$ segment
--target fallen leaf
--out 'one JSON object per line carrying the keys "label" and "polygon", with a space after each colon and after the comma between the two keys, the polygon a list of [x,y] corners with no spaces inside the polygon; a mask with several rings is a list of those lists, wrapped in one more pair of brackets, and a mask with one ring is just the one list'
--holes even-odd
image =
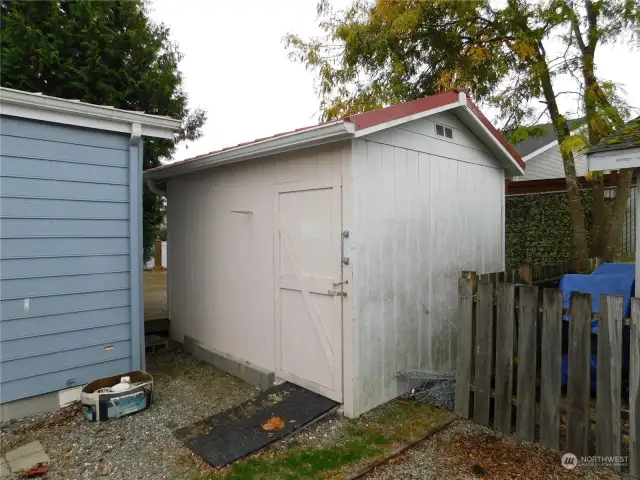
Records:
{"label": "fallen leaf", "polygon": [[39,464],[30,468],[22,473],[22,478],[31,478],[38,477],[44,475],[49,472],[50,468],[48,465]]}
{"label": "fallen leaf", "polygon": [[284,421],[279,417],[272,417],[268,422],[262,425],[263,429],[268,431],[273,430],[280,430],[284,428]]}
{"label": "fallen leaf", "polygon": [[281,397],[276,394],[269,394],[268,397],[269,400],[274,403],[279,403],[282,399],[282,397]]}

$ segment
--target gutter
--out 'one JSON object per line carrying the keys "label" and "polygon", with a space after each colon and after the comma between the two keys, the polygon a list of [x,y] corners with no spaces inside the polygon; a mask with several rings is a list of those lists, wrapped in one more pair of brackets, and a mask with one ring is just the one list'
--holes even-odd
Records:
{"label": "gutter", "polygon": [[156,195],[161,197],[165,197],[166,199],[167,192],[157,187],[153,179],[146,179],[146,184],[149,190]]}
{"label": "gutter", "polygon": [[323,125],[285,135],[269,138],[264,140],[216,152],[193,159],[174,163],[144,172],[145,181],[163,179],[191,172],[213,167],[291,151],[351,138],[354,136],[355,126],[352,122],[343,121],[339,122]]}

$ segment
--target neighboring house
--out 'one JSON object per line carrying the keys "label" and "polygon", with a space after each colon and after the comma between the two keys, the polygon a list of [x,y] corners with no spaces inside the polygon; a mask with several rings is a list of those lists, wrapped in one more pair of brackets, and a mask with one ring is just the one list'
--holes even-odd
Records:
{"label": "neighboring house", "polygon": [[[602,171],[617,170],[621,168],[640,168],[640,117],[637,117],[626,124],[623,128],[604,138],[587,152],[588,166],[588,171]],[[636,252],[640,252],[640,222],[637,217],[640,212],[640,195],[635,195],[635,214],[633,218],[635,225]],[[640,278],[640,259],[636,254],[636,278]],[[640,298],[640,282],[636,282],[636,296]]]}
{"label": "neighboring house", "polygon": [[285,379],[343,403],[345,414],[354,417],[405,392],[409,384],[401,372],[417,369],[444,371],[455,367],[457,286],[461,270],[492,272],[504,270],[504,178],[524,173],[520,157],[463,92],[451,91],[224,149],[144,172],[149,189],[168,198],[168,291],[172,338],[192,348],[206,349],[208,358],[229,372],[264,383]]}
{"label": "neighboring house", "polygon": [[[512,144],[526,165],[525,175],[512,178],[513,181],[523,181],[562,178],[565,177],[562,157],[559,144],[552,123],[537,125],[544,130],[543,136],[532,137],[518,143]],[[577,177],[585,175],[587,171],[585,154],[574,155]],[[574,134],[584,123],[584,118],[568,120],[570,131]]]}
{"label": "neighboring house", "polygon": [[77,398],[77,387],[100,377],[115,375],[144,367],[143,305],[141,301],[142,249],[142,136],[172,139],[180,124],[177,120],[8,89],[0,88],[0,419],[4,420],[56,408],[62,403]]}

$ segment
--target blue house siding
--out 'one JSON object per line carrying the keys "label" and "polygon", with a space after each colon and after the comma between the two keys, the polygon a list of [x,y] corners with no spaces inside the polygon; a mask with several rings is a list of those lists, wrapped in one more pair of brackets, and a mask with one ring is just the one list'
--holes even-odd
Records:
{"label": "blue house siding", "polygon": [[141,185],[142,143],[131,145],[129,135],[1,116],[0,124],[0,403],[87,383],[98,377],[113,375],[141,367],[143,329],[141,297]]}

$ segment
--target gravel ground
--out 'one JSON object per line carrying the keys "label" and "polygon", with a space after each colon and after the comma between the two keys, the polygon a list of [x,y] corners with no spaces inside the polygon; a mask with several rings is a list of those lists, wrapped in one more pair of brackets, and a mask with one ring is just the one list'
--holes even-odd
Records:
{"label": "gravel ground", "polygon": [[172,431],[249,399],[257,393],[257,389],[179,351],[163,351],[148,359],[147,369],[154,377],[154,403],[150,409],[128,417],[101,423],[90,423],[84,420],[80,407],[76,404],[53,413],[34,416],[0,425],[2,439],[0,449],[3,453],[34,440],[40,440],[51,458],[51,470],[46,479],[85,479],[89,478],[146,479],[187,478],[197,472],[207,471],[207,467],[201,459],[183,446],[173,435]]}
{"label": "gravel ground", "polygon": [[527,442],[521,442],[511,437],[504,437],[489,429],[470,421],[458,420],[446,429],[383,466],[363,477],[372,480],[419,479],[444,479],[448,480],[481,478],[500,479],[548,479],[617,479],[626,478],[606,469],[598,469],[581,466],[571,471],[565,470],[560,463],[561,453]]}

